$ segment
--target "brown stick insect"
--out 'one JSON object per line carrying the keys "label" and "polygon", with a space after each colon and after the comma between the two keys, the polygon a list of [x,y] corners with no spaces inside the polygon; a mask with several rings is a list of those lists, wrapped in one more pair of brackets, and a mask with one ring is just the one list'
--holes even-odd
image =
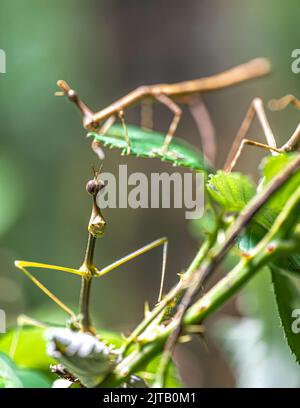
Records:
{"label": "brown stick insect", "polygon": [[[130,140],[125,121],[125,117],[124,110],[140,102],[148,102],[156,101],[166,106],[174,115],[159,153],[166,155],[175,154],[168,151],[168,148],[178,126],[182,114],[182,110],[178,104],[187,104],[190,108],[191,112],[195,119],[200,132],[203,138],[204,152],[213,164],[215,151],[212,147],[214,143],[212,139],[214,136],[213,128],[209,120],[209,116],[204,107],[199,95],[205,92],[221,89],[258,77],[265,75],[270,72],[270,64],[268,60],[263,58],[257,58],[245,63],[237,66],[221,73],[211,76],[193,80],[170,84],[160,84],[140,86],[123,97],[98,112],[94,112],[80,99],[75,91],[63,80],[59,80],[57,84],[61,90],[55,95],[66,95],[79,109],[83,117],[83,125],[85,129],[103,134],[107,132],[118,117],[121,121],[124,129],[124,135],[127,145],[127,154],[130,154]],[[145,114],[145,111],[149,112],[149,105],[142,104],[142,119],[146,118],[149,126],[152,122],[151,114]],[[98,141],[94,141],[92,147],[101,159],[103,158],[103,153]],[[202,115],[209,126],[203,127],[203,121],[199,120]],[[210,136],[210,140],[208,141],[205,133]],[[142,122],[142,126],[146,126]]]}

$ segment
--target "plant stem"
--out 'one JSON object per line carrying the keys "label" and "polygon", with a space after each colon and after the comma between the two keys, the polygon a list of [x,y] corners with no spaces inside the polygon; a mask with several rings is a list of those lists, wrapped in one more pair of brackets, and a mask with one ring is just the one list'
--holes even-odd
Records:
{"label": "plant stem", "polygon": [[[229,299],[260,270],[277,255],[282,253],[286,254],[286,248],[278,246],[277,252],[272,254],[267,251],[258,260],[254,258],[250,260],[244,259],[225,277],[220,281],[206,294],[188,310],[183,320],[183,326],[199,324],[206,318],[223,305]],[[148,343],[146,343],[139,349],[135,350],[118,365],[113,372],[100,386],[103,387],[114,387],[123,382],[129,375],[142,369],[151,359],[162,351],[167,340],[176,327],[176,321],[170,324],[163,333],[160,333]],[[291,246],[294,251],[296,246]],[[297,245],[299,251],[299,241]]]}
{"label": "plant stem", "polygon": [[273,193],[282,186],[300,165],[300,155],[290,165],[286,167],[284,171],[280,174],[259,194],[249,203],[229,229],[226,235],[225,240],[221,246],[217,246],[215,253],[212,249],[212,255],[199,270],[198,270],[190,277],[190,281],[187,289],[179,306],[177,314],[175,319],[177,324],[174,328],[173,332],[168,341],[165,348],[165,355],[161,363],[166,367],[168,361],[171,357],[181,332],[181,326],[184,315],[189,307],[190,307],[195,297],[200,291],[203,285],[223,259],[226,254],[233,246],[238,236]]}
{"label": "plant stem", "polygon": [[200,265],[203,260],[207,254],[211,246],[215,241],[217,234],[217,229],[208,239],[204,241],[192,262],[180,281],[178,283],[158,305],[154,308],[149,317],[144,319],[136,328],[126,340],[123,347],[120,352],[123,354],[127,351],[131,344],[137,339],[138,335],[142,333],[153,321],[175,298],[179,297],[182,292],[184,288],[184,279],[188,278]]}
{"label": "plant stem", "polygon": [[[211,290],[186,311],[182,321],[183,326],[198,324],[222,305],[230,298],[259,270],[280,255],[294,252],[300,245],[299,236],[293,235],[289,245],[286,244],[297,222],[300,208],[300,186],[289,199],[269,231],[249,255],[243,258],[229,274],[215,285]],[[290,165],[263,191],[250,203],[236,221],[227,235],[226,240],[219,248],[218,244],[214,253],[198,272],[196,278],[196,285],[198,290],[199,278],[207,278],[220,262],[234,243],[236,238],[253,216],[276,190],[300,167],[300,156]],[[167,340],[178,327],[178,323],[176,319],[167,326],[163,332],[153,330],[149,338],[146,333],[140,337],[140,347],[134,350],[124,359],[120,362],[114,370],[104,381],[100,387],[113,387],[121,383],[131,374],[137,371],[147,364],[153,357],[161,352]],[[168,296],[174,291],[174,288]]]}
{"label": "plant stem", "polygon": [[[252,218],[259,210],[268,199],[300,166],[300,157],[298,157],[278,176],[269,184],[267,188],[254,198],[239,216],[227,233],[224,243],[220,246],[217,244],[210,250],[211,246],[215,243],[218,227],[211,237],[203,244],[186,273],[183,275],[183,279],[168,293],[161,303],[154,308],[150,315],[145,318],[137,327],[127,339],[121,351],[123,353],[128,350],[128,347],[136,340],[137,336],[149,326],[153,321],[165,308],[171,302],[182,293],[187,284],[187,281],[194,279],[197,281],[191,297],[192,298],[203,284],[217,267],[227,252],[234,244],[237,237]],[[204,259],[209,250],[212,254],[199,271],[197,269]],[[196,273],[196,277],[192,276]]]}

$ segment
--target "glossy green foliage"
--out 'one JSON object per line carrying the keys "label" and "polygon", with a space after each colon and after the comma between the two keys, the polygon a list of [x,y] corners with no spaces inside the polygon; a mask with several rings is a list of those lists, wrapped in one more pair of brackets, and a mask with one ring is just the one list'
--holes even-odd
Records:
{"label": "glossy green foliage", "polygon": [[288,344],[298,363],[300,363],[300,282],[293,280],[288,276],[276,268],[272,266],[272,280],[279,314],[281,322]]}
{"label": "glossy green foliage", "polygon": [[[271,290],[272,284],[269,268],[264,268],[253,278],[241,292],[237,305],[239,313],[242,317],[222,316],[214,326],[214,332],[222,348],[224,357],[231,367],[236,381],[236,388],[275,388],[279,387],[300,388],[300,370],[284,337],[277,310],[276,301],[273,291]],[[295,319],[290,319],[290,324]]]}
{"label": "glossy green foliage", "polygon": [[[207,189],[213,200],[217,202],[221,207],[225,213],[235,212],[239,214],[256,193],[255,187],[252,181],[245,175],[238,173],[227,173],[219,170],[216,175],[210,175],[207,185]],[[247,227],[245,232],[239,239],[238,244],[240,249],[245,252],[250,250],[254,247],[270,228],[284,205],[300,183],[300,172],[298,171],[291,177],[287,183],[278,190],[266,203],[254,217]],[[297,157],[297,153],[291,153],[289,154],[282,154],[275,156],[269,156],[263,160],[262,167],[262,179],[256,190],[261,190],[290,163]],[[300,256],[295,254],[276,261],[276,265],[292,273],[299,274],[300,268]]]}
{"label": "glossy green foliage", "polygon": [[[143,129],[135,126],[128,126],[128,134],[130,141],[130,155],[149,158],[159,158],[160,160],[168,162],[174,166],[181,166],[208,173],[212,171],[212,169],[208,161],[198,149],[181,139],[174,137],[166,154],[161,152],[165,135],[161,133]],[[102,135],[95,133],[89,133],[88,136],[94,138],[103,143],[103,145],[112,148],[117,148],[122,150],[122,154],[126,154],[127,150],[127,144],[124,135],[124,128],[120,125],[115,125],[111,127],[106,135]]]}
{"label": "glossy green foliage", "polygon": [[55,360],[49,357],[46,351],[46,340],[44,336],[44,329],[36,327],[24,327],[18,332],[19,329],[13,329],[4,335],[0,335],[0,352],[8,354],[15,339],[17,339],[14,355],[14,362],[19,366],[25,368],[37,369],[47,371],[50,365],[55,363]]}
{"label": "glossy green foliage", "polygon": [[240,173],[227,173],[223,171],[219,171],[214,175],[210,175],[207,185],[207,188],[212,198],[222,206],[226,212],[240,212],[255,194],[256,190],[254,184],[247,176]]}
{"label": "glossy green foliage", "polygon": [[[256,215],[250,224],[245,235],[246,237],[250,232],[253,238],[253,242],[257,242],[272,225],[274,221],[281,211],[284,205],[299,185],[300,183],[300,171],[297,171],[267,202],[263,207]],[[271,182],[274,177],[282,172],[285,167],[294,160],[299,155],[296,153],[290,153],[288,154],[282,154],[275,156],[270,156],[264,159],[262,165],[262,172],[263,178],[259,187],[260,189],[265,188],[267,184]],[[300,267],[300,255],[295,254],[276,260],[276,266],[280,267],[289,272],[299,275]]]}
{"label": "glossy green foliage", "polygon": [[[273,221],[277,216],[286,202],[300,184],[300,171],[298,171],[270,198],[262,210],[258,213],[257,220],[262,225],[268,228],[272,225]],[[287,154],[282,154],[275,156],[270,156],[264,159],[262,165],[262,171],[263,179],[260,187],[263,188],[272,181],[273,178],[282,172],[284,168],[294,160],[298,155],[298,153],[291,153]]]}
{"label": "glossy green foliage", "polygon": [[12,359],[6,354],[0,353],[0,388],[47,388],[51,387],[51,381],[47,376],[40,372],[36,370],[25,369],[18,367]]}
{"label": "glossy green foliage", "polygon": [[[300,285],[299,280],[294,279],[286,273],[295,274],[299,277],[300,263],[300,256],[296,254],[285,256],[275,259],[273,263],[269,265],[272,273],[272,283],[274,290],[279,316],[286,339],[291,351],[296,357],[297,362],[300,362],[300,339],[299,335],[300,329]],[[275,192],[253,218],[247,227],[245,232],[240,238],[238,243],[239,247],[242,251],[249,251],[256,246],[268,231],[295,190],[299,187],[300,181],[300,171],[296,171],[282,187]],[[210,175],[207,185],[207,189],[212,198],[222,209],[226,213],[242,211],[255,194],[255,189],[253,183],[245,176],[237,173],[227,174],[223,172],[217,172],[217,175]],[[299,155],[296,153],[282,154],[275,156],[270,156],[264,159],[262,165],[262,178],[257,188],[259,191],[263,189],[294,160]],[[298,224],[299,214],[293,214],[294,224]]]}

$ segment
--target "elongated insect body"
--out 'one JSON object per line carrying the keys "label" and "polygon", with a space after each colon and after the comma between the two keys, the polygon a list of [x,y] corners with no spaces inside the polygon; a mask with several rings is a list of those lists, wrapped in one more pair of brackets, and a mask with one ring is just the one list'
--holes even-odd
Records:
{"label": "elongated insect body", "polygon": [[92,212],[88,227],[88,230],[91,235],[96,238],[101,237],[103,236],[105,231],[106,223],[96,202],[96,198],[94,198],[94,200]]}
{"label": "elongated insect body", "polygon": [[[126,142],[126,148],[127,154],[131,154],[131,142],[126,125],[124,113],[125,109],[139,102],[149,98],[163,105],[172,112],[173,117],[163,141],[159,148],[152,151],[152,157],[165,157],[176,160],[180,159],[180,155],[169,149],[173,137],[176,131],[182,115],[182,110],[177,103],[184,103],[192,106],[196,97],[201,93],[224,88],[268,74],[270,71],[270,62],[264,58],[256,58],[246,63],[212,76],[173,84],[160,84],[141,86],[130,92],[126,95],[100,111],[94,112],[83,103],[79,98],[76,92],[63,80],[58,80],[57,85],[62,90],[55,95],[65,95],[77,106],[81,113],[83,118],[83,125],[85,129],[102,135],[106,134],[117,118],[121,120],[123,128],[123,137]],[[99,140],[93,139],[92,148],[102,161],[103,158],[103,152],[100,146]],[[203,127],[197,125],[204,140],[206,136],[202,134]],[[193,113],[194,118],[197,114]]]}
{"label": "elongated insect body", "polygon": [[[115,261],[109,265],[99,269],[94,264],[94,254],[96,239],[104,235],[106,223],[97,202],[97,195],[104,187],[104,183],[100,177],[101,168],[98,172],[94,170],[94,178],[86,183],[86,191],[92,196],[93,202],[92,211],[88,227],[89,235],[84,259],[82,264],[78,269],[40,263],[27,261],[15,261],[15,266],[19,268],[34,284],[48,296],[62,309],[70,316],[70,328],[92,334],[96,333],[90,321],[89,307],[90,291],[92,278],[99,278],[116,269],[120,266],[157,247],[162,245],[163,250],[160,289],[159,288],[158,302],[162,300],[167,257],[167,251],[168,241],[166,237],[159,238]],[[81,287],[79,308],[80,310],[79,314],[74,313],[70,308],[59,299],[44,285],[34,276],[26,268],[34,268],[55,270],[73,274],[81,277],[82,284]]]}
{"label": "elongated insect body", "polygon": [[96,199],[98,194],[100,190],[104,188],[104,184],[99,177],[99,172],[95,172],[95,178],[87,182],[86,186],[86,190],[93,198],[93,206],[91,216],[88,227],[88,230],[91,235],[96,238],[103,236],[105,231],[106,223],[99,207]]}

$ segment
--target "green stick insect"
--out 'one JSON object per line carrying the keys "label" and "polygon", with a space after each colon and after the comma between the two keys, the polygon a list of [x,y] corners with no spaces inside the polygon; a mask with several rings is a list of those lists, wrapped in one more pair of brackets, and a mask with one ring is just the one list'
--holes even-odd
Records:
{"label": "green stick insect", "polygon": [[[97,196],[104,187],[104,183],[101,180],[100,170],[99,172],[94,171],[94,178],[87,183],[86,188],[87,192],[92,196],[93,201],[91,217],[88,226],[88,241],[84,259],[82,264],[78,269],[41,263],[19,260],[15,261],[15,266],[21,270],[28,278],[63,310],[70,316],[72,325],[81,331],[95,333],[90,320],[89,305],[91,283],[93,278],[101,278],[109,272],[147,252],[159,246],[163,246],[162,270],[160,288],[157,302],[160,302],[162,298],[166,267],[168,240],[164,237],[158,239],[146,245],[103,268],[99,269],[94,265],[94,254],[96,239],[103,236],[105,231],[106,223],[97,202]],[[75,275],[80,276],[82,281],[80,300],[80,309],[78,315],[73,311],[59,299],[34,276],[29,272],[27,268],[33,268],[54,270],[61,271]]]}

